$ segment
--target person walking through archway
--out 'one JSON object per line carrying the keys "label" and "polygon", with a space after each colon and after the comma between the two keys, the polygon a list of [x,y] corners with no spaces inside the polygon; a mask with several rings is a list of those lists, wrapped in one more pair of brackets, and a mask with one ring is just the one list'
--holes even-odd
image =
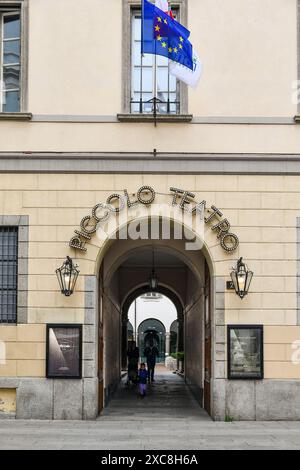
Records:
{"label": "person walking through archway", "polygon": [[146,396],[147,386],[147,381],[148,373],[145,367],[145,363],[141,363],[140,369],[139,369],[138,373],[139,391],[141,397],[143,398]]}
{"label": "person walking through archway", "polygon": [[154,382],[154,376],[156,361],[156,359],[159,354],[158,348],[154,345],[153,340],[150,340],[149,345],[145,348],[144,352],[144,356],[145,356],[147,360],[148,380],[149,381]]}
{"label": "person walking through archway", "polygon": [[128,383],[131,382],[135,384],[137,383],[138,379],[138,369],[139,353],[139,349],[136,345],[136,341],[135,343],[134,341],[130,343],[127,353],[128,361]]}

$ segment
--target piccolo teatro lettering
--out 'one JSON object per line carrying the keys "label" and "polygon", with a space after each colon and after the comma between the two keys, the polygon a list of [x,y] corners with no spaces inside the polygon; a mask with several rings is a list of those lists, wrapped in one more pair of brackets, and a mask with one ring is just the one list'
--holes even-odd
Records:
{"label": "piccolo teatro lettering", "polygon": [[[124,189],[123,194],[114,193],[109,196],[105,202],[101,202],[94,206],[90,215],[84,216],[80,223],[80,230],[74,230],[75,235],[71,239],[69,245],[73,248],[86,252],[87,250],[85,246],[87,241],[91,240],[92,235],[96,232],[101,223],[107,222],[111,215],[115,215],[124,210],[127,205],[128,209],[139,204],[146,206],[150,206],[155,201],[157,196],[155,190],[149,186],[143,186],[138,189],[136,194],[129,195],[127,189]],[[195,199],[195,194],[187,190],[171,187],[170,190],[171,203],[173,207],[177,207],[183,211],[187,211],[192,214],[200,216],[204,221],[205,224],[211,224],[211,229],[216,232],[217,238],[219,239],[221,247],[228,252],[234,252],[237,248],[239,244],[239,240],[236,234],[231,232],[231,225],[227,218],[223,218],[223,213],[214,205],[208,208],[205,199],[198,203]]]}

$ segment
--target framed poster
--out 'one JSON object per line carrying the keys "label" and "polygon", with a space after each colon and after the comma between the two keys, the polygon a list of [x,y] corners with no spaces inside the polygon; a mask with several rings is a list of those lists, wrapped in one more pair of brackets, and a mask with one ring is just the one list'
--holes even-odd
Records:
{"label": "framed poster", "polygon": [[82,325],[76,324],[48,324],[47,327],[46,350],[46,378],[59,378],[80,379],[82,375]]}
{"label": "framed poster", "polygon": [[228,325],[228,334],[227,338],[228,354],[228,378],[231,379],[255,379],[253,380],[263,379],[263,325]]}

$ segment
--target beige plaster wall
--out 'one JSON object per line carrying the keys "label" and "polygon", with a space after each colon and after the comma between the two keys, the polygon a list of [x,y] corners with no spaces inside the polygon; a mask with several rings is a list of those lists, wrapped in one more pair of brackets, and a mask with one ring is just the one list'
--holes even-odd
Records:
{"label": "beige plaster wall", "polygon": [[[291,84],[297,77],[297,41],[296,0],[225,0],[188,0],[188,26],[191,31],[191,39],[204,64],[204,76],[197,91],[190,93],[189,103],[191,113],[206,116],[273,116],[289,116],[296,113],[296,108],[291,101]],[[114,115],[121,111],[122,69],[122,0],[90,0],[85,3],[67,0],[30,0],[29,21],[29,110],[36,114],[91,114]]]}
{"label": "beige plaster wall", "polygon": [[121,13],[122,2],[118,0],[90,0],[86,2],[63,0],[30,0],[29,21],[30,28],[29,41],[29,108],[32,113],[39,114],[113,114],[120,111],[121,93],[121,75],[122,17]]}
{"label": "beige plaster wall", "polygon": [[191,32],[191,39],[203,62],[203,77],[196,92],[191,91],[189,103],[191,112],[197,115],[234,116],[240,115],[249,116],[287,116],[296,114],[296,106],[292,104],[291,97],[292,81],[297,79],[297,34],[296,1],[276,0],[225,0],[189,0],[189,25]]}
{"label": "beige plaster wall", "polygon": [[[53,123],[31,122],[14,122],[2,121],[0,125],[0,132],[1,140],[0,151],[21,152],[135,152],[152,152],[155,147],[158,152],[209,153],[246,153],[299,154],[300,128],[298,124],[284,125],[277,125],[209,124],[177,124],[159,123],[155,128],[153,123]],[[290,118],[294,118],[294,112]]]}
{"label": "beige plaster wall", "polygon": [[23,325],[12,326],[0,325],[0,341],[5,343],[6,348],[6,357],[0,363],[0,377],[45,377],[46,337],[46,329],[45,325],[37,324]]}
{"label": "beige plaster wall", "polygon": [[[297,78],[297,29],[296,0],[213,0],[188,0],[188,25],[192,33],[191,38],[203,62],[204,74],[196,91],[189,90],[189,112],[195,116],[222,117],[230,116],[281,117],[293,118],[297,112],[297,105],[292,103],[293,83]],[[122,110],[122,0],[89,0],[86,4],[67,0],[30,0],[29,17],[28,99],[28,111],[36,115],[50,115],[62,118],[66,115],[89,116],[109,116],[114,119]],[[0,121],[0,151],[60,151],[128,151],[152,152],[155,147],[157,151],[241,153],[299,153],[300,129],[295,125],[257,125],[159,124],[155,129],[153,124],[33,122],[12,122]]]}

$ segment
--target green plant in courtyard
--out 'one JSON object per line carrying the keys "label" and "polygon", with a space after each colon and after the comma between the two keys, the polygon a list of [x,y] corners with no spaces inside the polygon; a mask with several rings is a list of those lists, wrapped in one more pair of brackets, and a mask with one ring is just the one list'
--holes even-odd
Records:
{"label": "green plant in courtyard", "polygon": [[175,359],[180,360],[178,361],[183,361],[184,359],[184,352],[175,352],[177,353],[172,353],[171,356]]}

